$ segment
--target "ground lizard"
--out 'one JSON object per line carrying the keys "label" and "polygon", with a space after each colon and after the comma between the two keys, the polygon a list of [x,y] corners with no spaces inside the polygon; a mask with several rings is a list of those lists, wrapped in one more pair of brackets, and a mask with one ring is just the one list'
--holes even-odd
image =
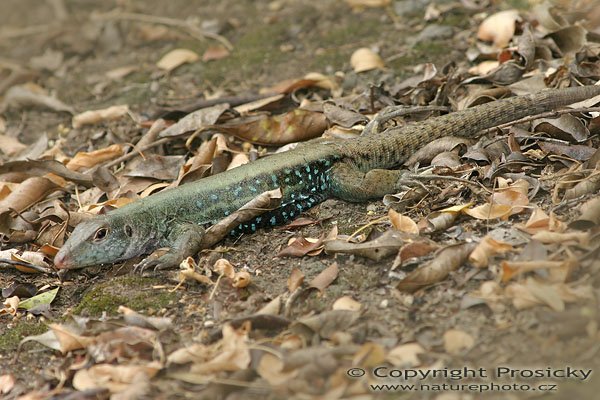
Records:
{"label": "ground lizard", "polygon": [[328,198],[332,197],[355,202],[381,197],[398,189],[398,182],[402,172],[391,168],[399,166],[415,151],[432,140],[446,136],[459,136],[472,137],[482,130],[593,97],[600,94],[600,86],[583,86],[563,89],[548,89],[535,94],[499,100],[405,126],[346,140],[308,144],[289,151],[262,158],[256,161],[210,177],[153,195],[79,224],[53,260],[58,268],[69,269],[119,261],[150,253],[161,246],[171,248],[166,254],[146,265],[162,268],[176,265],[185,257],[197,253],[203,228],[230,214],[254,197],[265,191],[281,188],[283,194],[281,206],[258,217],[238,229],[252,232],[260,227],[280,224],[296,217],[305,210]]}

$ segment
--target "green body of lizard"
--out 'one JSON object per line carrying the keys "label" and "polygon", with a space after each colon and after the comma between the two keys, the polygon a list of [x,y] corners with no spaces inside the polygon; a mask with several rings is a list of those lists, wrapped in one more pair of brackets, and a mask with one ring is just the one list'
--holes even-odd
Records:
{"label": "green body of lizard", "polygon": [[446,136],[461,136],[472,137],[482,130],[589,98],[600,94],[600,86],[585,86],[573,88],[545,90],[535,94],[500,100],[406,126],[343,141],[315,143],[300,146],[293,150],[266,157],[220,174],[162,192],[79,224],[54,259],[57,268],[77,268],[123,260],[151,252],[160,247],[169,247],[170,251],[150,264],[159,267],[175,266],[185,257],[198,251],[202,227],[216,222],[234,211],[262,192],[281,187],[283,196],[281,205],[239,228],[251,231],[265,225],[277,225],[295,217],[305,210],[325,199],[333,197],[356,202],[376,198],[395,191],[401,172],[390,168],[399,166],[415,151],[432,140]]}

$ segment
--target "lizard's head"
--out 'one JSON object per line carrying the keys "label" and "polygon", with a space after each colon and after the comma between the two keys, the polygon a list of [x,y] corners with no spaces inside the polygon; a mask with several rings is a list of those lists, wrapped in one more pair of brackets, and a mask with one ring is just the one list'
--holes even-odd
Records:
{"label": "lizard's head", "polygon": [[76,226],[69,238],[56,255],[54,261],[57,268],[62,269],[73,269],[113,262],[132,257],[138,254],[128,254],[134,233],[134,227],[127,223],[116,223],[105,216],[101,216],[82,222]]}

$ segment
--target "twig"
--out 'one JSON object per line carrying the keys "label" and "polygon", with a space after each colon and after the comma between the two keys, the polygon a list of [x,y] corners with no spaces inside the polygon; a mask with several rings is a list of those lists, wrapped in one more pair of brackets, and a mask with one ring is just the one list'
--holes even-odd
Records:
{"label": "twig", "polygon": [[403,180],[406,176],[407,181],[411,179],[418,180],[447,180],[460,182],[465,184],[470,185],[476,186],[483,189],[489,193],[492,193],[492,191],[479,182],[475,182],[462,178],[450,176],[439,175],[429,174],[425,175],[415,174],[409,174],[411,173],[403,175]]}
{"label": "twig", "polygon": [[188,104],[184,104],[180,106],[162,106],[153,116],[154,119],[163,118],[171,113],[177,113],[179,112],[187,114],[200,109],[210,107],[218,104],[227,103],[232,107],[267,98],[273,96],[273,93],[266,93],[264,94],[253,94],[229,96],[222,97],[211,99],[198,99]]}
{"label": "twig", "polygon": [[361,232],[369,227],[386,221],[388,217],[384,216],[371,221],[354,231],[346,240],[346,242],[349,242],[356,236]]}
{"label": "twig", "polygon": [[49,36],[48,31],[52,29],[61,29],[63,28],[55,23],[43,25],[34,26],[30,26],[22,28],[12,29],[8,29],[3,32],[0,32],[0,40],[7,39],[13,39],[25,36],[28,36],[40,34],[48,34]]}
{"label": "twig", "polygon": [[143,148],[136,149],[135,146],[132,146],[134,151],[132,151],[118,158],[113,160],[105,165],[106,168],[110,168],[121,163],[130,159],[138,155],[147,150],[165,143],[180,137],[165,137],[167,138],[162,138],[148,144],[142,147]]}
{"label": "twig", "polygon": [[176,19],[146,14],[136,13],[122,12],[118,10],[114,10],[103,14],[95,15],[94,18],[101,19],[117,19],[159,24],[180,28],[189,35],[199,40],[204,40],[206,37],[218,41],[229,50],[233,50],[233,45],[223,36],[200,29],[188,22]]}
{"label": "twig", "polygon": [[21,266],[25,267],[30,268],[38,272],[44,273],[48,273],[49,271],[48,269],[43,267],[28,263],[25,262],[8,259],[0,258],[0,265],[3,264],[7,264],[17,266]]}

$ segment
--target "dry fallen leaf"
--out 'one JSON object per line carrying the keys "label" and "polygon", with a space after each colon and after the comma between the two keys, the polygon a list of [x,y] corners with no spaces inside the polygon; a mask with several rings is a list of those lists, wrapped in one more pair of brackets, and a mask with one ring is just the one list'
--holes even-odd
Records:
{"label": "dry fallen leaf", "polygon": [[250,273],[246,271],[240,271],[235,274],[232,280],[233,280],[232,285],[236,288],[244,288],[250,285],[251,281],[252,281]]}
{"label": "dry fallen leaf", "polygon": [[450,329],[444,333],[443,337],[445,350],[450,354],[455,355],[461,354],[462,352],[470,350],[474,346],[475,342],[474,338],[470,335],[462,330],[454,329]]}
{"label": "dry fallen leaf", "polygon": [[390,220],[393,227],[398,230],[406,233],[418,235],[419,233],[419,229],[416,223],[409,217],[402,215],[391,208],[390,208],[388,212],[388,217]]}
{"label": "dry fallen leaf", "polygon": [[397,288],[402,291],[409,292],[414,292],[422,288],[441,281],[447,277],[450,272],[459,268],[463,263],[467,261],[469,255],[475,247],[475,243],[465,243],[456,245],[448,246],[438,252],[435,258],[428,263],[411,272],[397,284]]}
{"label": "dry fallen leaf", "polygon": [[0,135],[0,151],[4,154],[9,157],[13,157],[17,155],[22,151],[28,147],[17,139],[17,138],[1,134]]}
{"label": "dry fallen leaf", "polygon": [[215,263],[212,269],[219,274],[231,279],[234,279],[235,275],[235,270],[233,265],[226,259],[218,259]]}
{"label": "dry fallen leaf", "polygon": [[360,48],[352,54],[350,62],[354,71],[358,73],[367,71],[375,69],[382,69],[385,67],[383,59],[376,53],[372,50],[368,48]]}
{"label": "dry fallen leaf", "polygon": [[286,113],[272,116],[263,114],[244,116],[210,127],[218,131],[230,134],[255,144],[270,145],[281,145],[289,143],[307,140],[321,135],[327,127],[327,118],[323,113],[299,109],[295,109]]}
{"label": "dry fallen leaf", "polygon": [[396,367],[407,368],[415,367],[422,364],[417,355],[426,353],[425,349],[421,345],[417,343],[408,343],[396,347],[389,351],[386,358],[388,362],[389,362]]}
{"label": "dry fallen leaf", "polygon": [[256,368],[256,372],[271,385],[276,386],[282,385],[294,378],[300,371],[298,369],[284,370],[285,365],[283,361],[278,357],[276,355],[264,352]]}
{"label": "dry fallen leaf", "polygon": [[126,391],[132,383],[139,379],[137,374],[141,374],[149,378],[155,376],[161,368],[160,363],[156,362],[150,362],[143,365],[124,365],[96,364],[87,369],[81,369],[77,371],[73,377],[73,387],[78,390],[82,391],[103,388],[107,389],[114,394]]}
{"label": "dry fallen leaf", "polygon": [[497,241],[488,235],[487,234],[481,241],[469,256],[469,261],[475,266],[481,268],[487,267],[489,260],[489,258],[497,254],[502,254],[506,252],[510,251],[514,248],[510,244]]}
{"label": "dry fallen leaf", "polygon": [[72,117],[72,124],[73,128],[79,128],[85,125],[97,124],[101,122],[116,120],[128,115],[129,111],[129,105],[118,105],[116,106],[112,106],[105,109],[85,111]]}
{"label": "dry fallen leaf", "polygon": [[196,61],[200,58],[198,54],[190,50],[181,48],[179,49],[175,49],[169,52],[162,57],[157,63],[157,67],[168,72],[169,72],[186,63],[192,63]]}
{"label": "dry fallen leaf", "polygon": [[289,292],[292,293],[301,286],[304,281],[304,275],[298,268],[294,267],[292,270],[290,275],[287,280],[287,287]]}
{"label": "dry fallen leaf", "polygon": [[277,255],[277,257],[302,257],[306,255],[313,256],[320,254],[323,250],[323,237],[317,238],[309,238],[299,237],[297,238],[293,238],[288,242],[288,246],[281,250]]}
{"label": "dry fallen leaf", "polygon": [[209,46],[203,54],[202,57],[202,61],[204,62],[221,59],[229,56],[229,50],[223,46],[219,45],[215,46]]}
{"label": "dry fallen leaf", "polygon": [[105,148],[89,152],[78,152],[66,165],[69,170],[76,171],[84,169],[88,169],[107,161],[117,158],[123,154],[122,146],[118,144],[114,144]]}
{"label": "dry fallen leaf", "polygon": [[506,47],[514,35],[516,22],[519,18],[519,14],[518,10],[511,9],[495,13],[484,20],[479,27],[477,34],[477,39],[485,41],[491,41],[496,48],[502,48]]}
{"label": "dry fallen leaf", "polygon": [[504,219],[508,218],[511,214],[512,210],[512,206],[508,205],[494,204],[487,203],[482,205],[469,209],[464,210],[463,212],[468,215],[477,219],[487,220],[491,219],[495,219],[499,218]]}
{"label": "dry fallen leaf", "polygon": [[337,299],[332,305],[332,309],[336,310],[340,310],[359,311],[362,307],[361,303],[358,302],[349,296],[344,296]]}
{"label": "dry fallen leaf", "polygon": [[339,271],[338,265],[335,262],[329,266],[318,274],[309,284],[309,287],[314,288],[322,292],[326,288],[337,278]]}
{"label": "dry fallen leaf", "polygon": [[384,7],[388,6],[391,2],[391,0],[345,0],[346,2],[352,9],[359,10],[363,8],[375,8]]}
{"label": "dry fallen leaf", "polygon": [[9,393],[13,388],[16,382],[15,377],[11,374],[3,374],[5,375],[0,375],[0,394],[4,394],[5,395]]}

